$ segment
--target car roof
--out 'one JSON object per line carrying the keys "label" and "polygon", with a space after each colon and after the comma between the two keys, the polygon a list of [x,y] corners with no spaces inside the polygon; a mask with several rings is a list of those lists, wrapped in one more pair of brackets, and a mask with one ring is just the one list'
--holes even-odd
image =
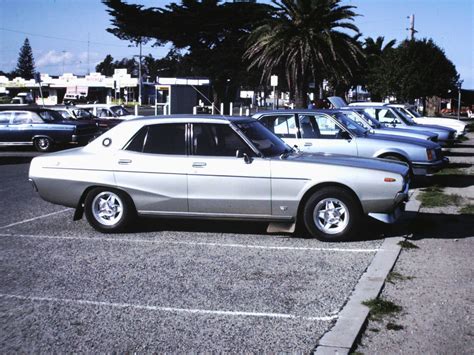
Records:
{"label": "car roof", "polygon": [[0,111],[29,111],[33,112],[46,111],[55,111],[49,108],[36,105],[9,105],[0,105]]}
{"label": "car roof", "polygon": [[389,103],[379,102],[353,102],[348,105],[350,106],[387,106],[388,104]]}
{"label": "car roof", "polygon": [[176,114],[174,115],[152,116],[144,116],[125,121],[128,122],[143,122],[145,121],[156,122],[157,119],[162,120],[166,120],[180,122],[178,121],[194,122],[203,121],[226,122],[250,122],[255,120],[251,117],[245,116],[238,116],[216,115],[203,115],[181,114]]}
{"label": "car roof", "polygon": [[261,111],[256,113],[251,117],[259,117],[265,115],[286,114],[290,114],[294,113],[298,114],[325,113],[329,114],[334,113],[341,112],[342,110],[338,108],[336,109],[287,109],[275,110]]}

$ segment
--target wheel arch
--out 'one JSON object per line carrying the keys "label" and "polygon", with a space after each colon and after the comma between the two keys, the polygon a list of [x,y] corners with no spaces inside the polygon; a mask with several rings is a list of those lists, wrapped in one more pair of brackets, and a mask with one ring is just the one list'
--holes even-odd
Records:
{"label": "wheel arch", "polygon": [[375,158],[383,158],[387,156],[394,156],[399,158],[411,166],[410,159],[405,152],[398,149],[393,149],[395,150],[384,150],[380,151],[375,154],[374,155]]}
{"label": "wheel arch", "polygon": [[109,189],[115,191],[119,191],[125,194],[129,199],[129,200],[132,204],[132,208],[136,211],[136,207],[134,202],[132,198],[128,192],[122,189],[118,188],[114,186],[102,185],[91,185],[86,188],[81,195],[77,204],[75,208],[75,212],[73,218],[74,221],[82,219],[82,218],[84,214],[84,205],[86,197],[90,191],[94,189],[99,188]]}

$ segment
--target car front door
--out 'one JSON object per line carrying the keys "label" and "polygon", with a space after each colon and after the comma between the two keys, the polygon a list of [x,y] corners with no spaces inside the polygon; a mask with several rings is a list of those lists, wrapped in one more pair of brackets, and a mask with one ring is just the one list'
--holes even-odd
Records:
{"label": "car front door", "polygon": [[188,213],[187,192],[187,174],[190,169],[190,158],[187,154],[186,143],[186,123],[177,124],[156,124],[143,127],[132,139],[127,146],[114,157],[114,167],[116,183],[127,191],[134,201],[137,211],[142,214],[184,214]]}
{"label": "car front door", "polygon": [[338,125],[333,117],[325,114],[299,114],[298,117],[301,134],[301,143],[299,146],[302,151],[315,153],[316,152],[351,155],[357,155],[357,147],[356,138],[348,136],[348,133]]}
{"label": "car front door", "polygon": [[216,216],[269,216],[271,212],[271,190],[270,161],[256,156],[246,142],[232,128],[229,124],[203,123],[194,123],[191,129],[191,144],[192,158],[188,178],[188,196],[189,212],[202,215],[209,214]]}

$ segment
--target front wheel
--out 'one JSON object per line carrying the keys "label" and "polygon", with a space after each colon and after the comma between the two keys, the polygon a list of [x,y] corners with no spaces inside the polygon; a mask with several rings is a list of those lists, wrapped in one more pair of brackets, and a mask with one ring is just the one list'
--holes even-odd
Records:
{"label": "front wheel", "polygon": [[362,213],[358,202],[355,197],[347,191],[341,188],[335,187],[328,187],[315,192],[308,200],[304,208],[304,223],[306,228],[312,236],[323,241],[344,241],[350,239],[356,232],[361,221]]}
{"label": "front wheel", "polygon": [[86,217],[90,225],[95,229],[104,233],[119,232],[124,230],[130,223],[134,216],[134,209],[133,204],[128,195],[121,191],[108,188],[95,188],[88,193],[85,200],[85,211]]}
{"label": "front wheel", "polygon": [[50,152],[53,148],[53,144],[52,140],[46,137],[38,137],[40,138],[35,138],[34,142],[34,146],[37,151],[42,152]]}

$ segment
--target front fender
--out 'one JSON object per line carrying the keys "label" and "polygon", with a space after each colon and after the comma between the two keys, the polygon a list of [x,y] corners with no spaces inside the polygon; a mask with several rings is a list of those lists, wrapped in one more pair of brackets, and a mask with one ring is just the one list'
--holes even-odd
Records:
{"label": "front fender", "polygon": [[393,155],[397,155],[402,157],[408,161],[410,161],[412,160],[404,150],[397,148],[383,148],[373,152],[375,153],[371,156],[374,158],[378,158],[382,156],[383,155],[389,155],[389,154]]}

